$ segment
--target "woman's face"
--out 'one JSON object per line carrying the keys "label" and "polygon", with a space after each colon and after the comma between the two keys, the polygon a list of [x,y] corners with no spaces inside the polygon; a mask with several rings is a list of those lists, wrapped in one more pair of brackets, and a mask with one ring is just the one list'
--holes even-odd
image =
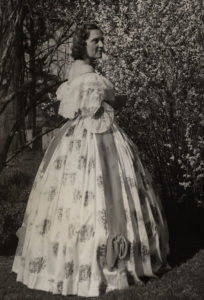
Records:
{"label": "woman's face", "polygon": [[102,32],[101,31],[97,29],[92,29],[94,30],[90,30],[90,34],[88,39],[86,41],[86,54],[88,58],[93,59],[101,58],[102,56],[103,49],[104,45],[104,41]]}

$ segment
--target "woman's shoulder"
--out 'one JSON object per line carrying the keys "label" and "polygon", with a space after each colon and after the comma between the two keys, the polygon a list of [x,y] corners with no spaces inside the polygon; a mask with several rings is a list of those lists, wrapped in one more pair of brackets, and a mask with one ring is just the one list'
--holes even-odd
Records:
{"label": "woman's shoulder", "polygon": [[73,88],[77,86],[81,86],[83,88],[91,88],[108,89],[113,89],[113,86],[111,82],[105,77],[98,73],[94,71],[90,72],[86,72],[82,73],[77,77],[69,82],[70,88]]}
{"label": "woman's shoulder", "polygon": [[113,90],[113,84],[104,76],[96,72],[92,66],[85,64],[77,63],[77,62],[72,65],[69,72],[68,79],[68,80],[60,85],[57,91],[57,98],[60,99],[66,94],[70,94],[81,93],[82,91],[91,90],[97,89],[98,90],[106,92],[106,90]]}
{"label": "woman's shoulder", "polygon": [[95,69],[89,64],[88,64],[82,60],[75,60],[72,64],[68,73],[68,84],[74,86],[78,84],[86,85],[89,84],[93,83],[97,85],[111,85],[110,81],[109,81],[103,76],[96,72],[95,73]]}

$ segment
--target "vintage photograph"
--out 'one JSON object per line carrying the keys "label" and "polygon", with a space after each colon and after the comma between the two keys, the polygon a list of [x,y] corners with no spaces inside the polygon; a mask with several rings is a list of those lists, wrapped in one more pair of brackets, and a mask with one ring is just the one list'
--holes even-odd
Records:
{"label": "vintage photograph", "polygon": [[45,0],[1,0],[0,5],[0,272],[0,300],[26,300],[101,299],[114,300],[139,299],[144,300],[175,299],[204,300],[204,80],[204,0]]}

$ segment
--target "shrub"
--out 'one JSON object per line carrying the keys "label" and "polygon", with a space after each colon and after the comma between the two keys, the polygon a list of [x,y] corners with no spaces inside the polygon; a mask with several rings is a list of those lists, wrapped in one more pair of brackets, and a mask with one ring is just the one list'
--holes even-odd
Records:
{"label": "shrub", "polygon": [[31,187],[31,178],[25,173],[17,167],[9,167],[4,170],[1,181],[0,186],[0,245],[0,249],[4,249],[2,248],[13,239],[15,235],[17,230],[21,225],[26,205]]}
{"label": "shrub", "polygon": [[106,36],[106,61],[102,63],[104,72],[114,84],[118,93],[127,94],[129,99],[127,105],[117,116],[119,123],[133,140],[138,144],[143,159],[146,163],[160,188],[163,201],[168,202],[194,201],[200,206],[204,205],[203,188],[204,167],[203,148],[204,141],[202,132],[204,124],[203,99],[203,81],[200,61],[203,35],[201,31],[202,23],[200,3],[196,0],[176,1],[151,0],[147,1],[121,1],[111,6],[104,5],[105,1],[101,1],[100,7],[93,16],[101,26]]}

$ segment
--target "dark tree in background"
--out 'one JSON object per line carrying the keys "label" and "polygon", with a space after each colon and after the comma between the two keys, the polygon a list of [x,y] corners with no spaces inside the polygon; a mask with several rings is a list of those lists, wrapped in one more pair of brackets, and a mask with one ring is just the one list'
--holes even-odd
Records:
{"label": "dark tree in background", "polygon": [[1,137],[0,158],[0,173],[7,164],[10,147],[15,137],[18,147],[23,147],[25,143],[25,128],[32,128],[33,139],[38,132],[36,126],[37,112],[37,106],[45,100],[47,93],[55,90],[60,81],[60,74],[53,74],[51,70],[52,64],[57,64],[56,59],[56,53],[59,47],[69,39],[73,33],[73,26],[78,18],[82,15],[82,11],[79,9],[78,2],[73,3],[69,1],[60,1],[57,6],[53,1],[36,1],[28,0],[8,1],[2,0],[0,8],[0,34],[1,38],[0,53],[1,60],[0,69],[0,80],[1,86],[0,93],[1,97],[0,102],[0,115],[2,119],[6,114],[6,110],[15,111],[15,115],[9,122],[7,119],[5,129],[8,134]]}

